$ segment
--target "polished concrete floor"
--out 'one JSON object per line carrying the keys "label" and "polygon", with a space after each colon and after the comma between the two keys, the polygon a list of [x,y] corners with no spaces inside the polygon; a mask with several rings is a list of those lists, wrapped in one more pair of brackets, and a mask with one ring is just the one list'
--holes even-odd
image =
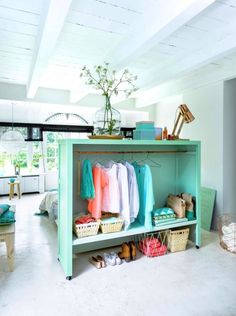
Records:
{"label": "polished concrete floor", "polygon": [[[67,281],[57,260],[57,238],[56,225],[45,217],[34,216],[43,195],[37,194],[33,195],[25,195],[19,200],[15,198],[11,201],[17,205],[17,212],[15,254],[15,268],[13,272],[8,272],[5,250],[5,245],[0,242],[0,316],[52,316],[56,315],[85,316],[95,315],[126,316],[192,316],[196,315],[209,316],[236,316],[236,255],[223,250],[219,245],[217,234],[204,232],[202,248],[198,250],[189,245],[186,251],[172,254],[152,259],[140,256],[136,261],[98,270],[88,263],[88,257],[92,254],[102,253],[102,251],[79,255],[74,261],[76,275],[71,281]],[[7,198],[0,198],[0,203],[9,202]]]}

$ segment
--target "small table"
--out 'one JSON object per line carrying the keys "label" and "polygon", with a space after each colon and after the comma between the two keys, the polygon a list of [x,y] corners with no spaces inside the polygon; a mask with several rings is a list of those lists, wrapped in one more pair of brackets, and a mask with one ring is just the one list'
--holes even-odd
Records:
{"label": "small table", "polygon": [[15,185],[17,186],[17,195],[20,200],[21,195],[20,190],[20,181],[18,181],[10,182],[9,180],[8,184],[10,185],[9,196],[9,200],[10,200],[14,197]]}
{"label": "small table", "polygon": [[7,255],[7,259],[8,263],[9,271],[13,272],[14,256],[14,250],[15,232],[15,225],[14,223],[9,225],[0,226],[0,242],[4,242],[6,243]]}

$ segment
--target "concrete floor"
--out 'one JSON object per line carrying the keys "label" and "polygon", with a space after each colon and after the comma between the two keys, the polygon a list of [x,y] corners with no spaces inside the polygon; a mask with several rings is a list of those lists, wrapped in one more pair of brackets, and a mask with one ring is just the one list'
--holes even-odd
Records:
{"label": "concrete floor", "polygon": [[[102,251],[83,254],[78,256],[74,263],[76,277],[70,281],[66,280],[60,265],[57,261],[57,237],[56,226],[45,217],[34,216],[43,195],[37,194],[33,195],[23,195],[21,201],[15,198],[11,203],[17,205],[17,212],[15,254],[15,272],[8,272],[4,244],[0,242],[0,316],[52,316],[56,315],[85,316],[95,315],[126,316],[179,316],[199,315],[208,316],[236,316],[236,255],[224,251],[219,245],[217,233],[203,232],[203,246],[198,250],[191,246],[185,251],[151,259],[141,256],[136,261],[98,270],[88,263],[88,257],[92,254],[102,253]],[[0,203],[9,202],[7,198],[0,198]]]}

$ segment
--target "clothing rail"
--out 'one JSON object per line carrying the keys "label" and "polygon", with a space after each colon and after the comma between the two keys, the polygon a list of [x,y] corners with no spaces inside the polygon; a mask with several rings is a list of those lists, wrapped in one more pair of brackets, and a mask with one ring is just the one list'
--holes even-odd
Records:
{"label": "clothing rail", "polygon": [[114,151],[80,151],[74,151],[79,154],[94,155],[103,155],[110,154],[108,155],[115,154],[151,154],[156,153],[154,154],[165,153],[171,154],[180,153],[185,153],[188,151],[118,151],[120,152]]}

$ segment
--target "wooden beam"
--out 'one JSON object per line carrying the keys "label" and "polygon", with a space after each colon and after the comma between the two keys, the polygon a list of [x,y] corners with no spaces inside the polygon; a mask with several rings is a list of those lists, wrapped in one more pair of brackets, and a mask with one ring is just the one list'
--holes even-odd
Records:
{"label": "wooden beam", "polygon": [[52,54],[59,36],[64,25],[65,20],[67,16],[72,0],[52,0],[48,1],[43,1],[48,4],[44,9],[42,16],[37,42],[35,46],[35,50],[32,62],[30,74],[27,87],[27,97],[32,99],[35,95],[39,86],[40,79],[43,73]]}
{"label": "wooden beam", "polygon": [[169,0],[167,1],[157,1],[148,11],[144,13],[143,18],[141,18],[134,24],[132,29],[129,33],[107,57],[106,59],[114,64],[118,70],[119,69],[123,68],[132,61],[145,53],[157,44],[165,39],[198,14],[215,2],[217,0],[193,0],[183,1]]}

